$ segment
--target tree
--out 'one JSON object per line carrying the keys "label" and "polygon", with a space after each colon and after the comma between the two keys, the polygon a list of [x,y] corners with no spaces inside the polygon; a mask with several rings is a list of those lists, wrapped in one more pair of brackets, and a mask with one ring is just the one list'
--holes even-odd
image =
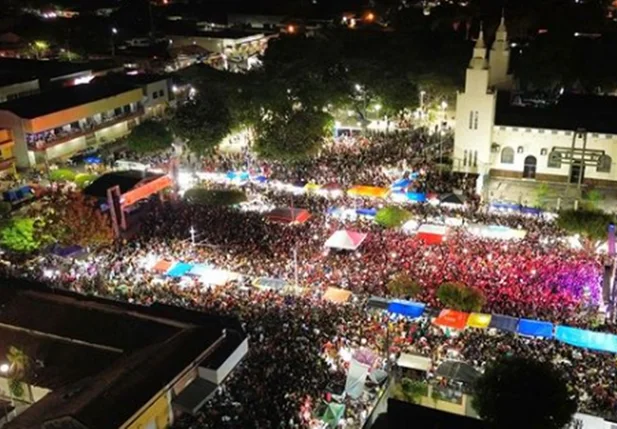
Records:
{"label": "tree", "polygon": [[549,184],[543,183],[536,187],[535,192],[535,206],[542,209],[546,208],[548,204],[548,200],[551,198],[552,194]]}
{"label": "tree", "polygon": [[173,137],[171,133],[165,124],[159,121],[147,120],[135,127],[127,137],[128,147],[135,152],[144,153],[162,151],[170,148]]}
{"label": "tree", "polygon": [[604,195],[599,190],[595,189],[591,189],[583,194],[583,208],[587,210],[598,210],[599,203],[604,199]]}
{"label": "tree", "polygon": [[577,409],[577,399],[570,393],[564,375],[548,362],[542,362],[528,358],[516,357],[512,358],[503,358],[488,367],[484,374],[477,380],[472,404],[482,419],[488,422],[491,427],[503,429],[561,429],[570,422]]}
{"label": "tree", "polygon": [[40,248],[44,243],[44,237],[36,235],[36,226],[37,220],[33,218],[12,218],[0,231],[0,244],[4,247],[12,251],[22,253],[30,253]]}
{"label": "tree", "polygon": [[200,95],[195,99],[179,107],[176,112],[171,122],[171,128],[175,135],[187,141],[188,146],[190,150],[198,154],[203,154],[212,150],[231,132],[232,118],[229,110],[222,98],[214,93],[206,95]]}
{"label": "tree", "polygon": [[56,182],[61,181],[72,181],[75,179],[76,175],[72,170],[68,169],[55,169],[57,170],[52,170],[49,175],[49,179],[52,181]]}
{"label": "tree", "polygon": [[235,205],[247,200],[246,195],[244,192],[237,190],[210,190],[202,188],[192,188],[185,192],[184,197],[188,202],[194,204],[218,206],[226,206]]}
{"label": "tree", "polygon": [[75,192],[67,193],[57,192],[46,198],[41,218],[43,230],[54,238],[56,242],[62,245],[78,245],[84,247],[98,247],[111,244],[113,240],[113,232],[109,216],[101,212],[95,200],[87,197],[82,192]]}
{"label": "tree", "polygon": [[411,218],[411,213],[399,207],[393,206],[388,206],[378,211],[375,218],[375,222],[385,228],[396,228],[402,226],[405,222]]}
{"label": "tree", "polygon": [[583,248],[590,253],[595,252],[600,245],[607,239],[609,223],[614,223],[615,219],[612,215],[596,210],[564,210],[559,213],[557,220],[557,226],[569,233],[577,235],[580,237]]}
{"label": "tree", "polygon": [[483,293],[479,289],[467,286],[460,283],[444,283],[437,289],[437,296],[441,303],[448,308],[464,312],[481,311],[482,308],[486,300]]}
{"label": "tree", "polygon": [[[12,393],[15,397],[20,398],[24,395],[23,381],[26,377],[27,372],[30,366],[30,359],[24,351],[14,346],[10,346],[7,355],[7,359],[10,365],[9,371],[10,378],[9,387]],[[27,384],[30,402],[34,402],[33,394],[31,385]]]}
{"label": "tree", "polygon": [[428,395],[428,383],[404,377],[400,383],[396,383],[393,387],[393,391],[392,396],[396,399],[416,404],[420,403],[422,397]]}
{"label": "tree", "polygon": [[265,158],[283,161],[299,161],[315,154],[321,149],[325,137],[331,133],[333,123],[331,115],[322,112],[304,111],[296,111],[285,114],[274,114],[267,120],[262,121],[257,127],[257,137],[255,149],[258,154]]}
{"label": "tree", "polygon": [[415,297],[420,294],[422,290],[422,286],[418,283],[412,279],[405,273],[398,273],[394,278],[390,280],[386,286],[389,293],[396,297]]}

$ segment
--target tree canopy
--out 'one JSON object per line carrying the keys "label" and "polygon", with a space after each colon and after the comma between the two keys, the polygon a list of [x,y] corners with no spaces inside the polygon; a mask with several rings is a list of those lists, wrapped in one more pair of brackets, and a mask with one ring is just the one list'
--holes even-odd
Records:
{"label": "tree canopy", "polygon": [[478,311],[480,312],[486,300],[484,295],[479,289],[467,286],[460,283],[445,283],[440,285],[437,291],[437,296],[440,302],[445,306],[450,309],[467,312]]}
{"label": "tree canopy", "polygon": [[21,218],[17,217],[10,220],[8,222],[0,231],[0,244],[4,247],[12,251],[20,253],[29,253],[39,249],[45,242],[37,236],[36,231],[37,230],[36,219],[32,218]]}
{"label": "tree canopy", "polygon": [[129,149],[141,153],[155,152],[165,150],[171,147],[173,136],[167,127],[163,122],[151,120],[146,120],[135,127],[126,138]]}
{"label": "tree canopy", "polygon": [[400,273],[390,280],[386,286],[389,293],[394,296],[399,298],[406,297],[415,297],[422,292],[422,286],[406,274],[404,273]]}
{"label": "tree canopy", "polygon": [[188,146],[194,153],[203,154],[212,150],[231,132],[232,117],[227,105],[221,97],[214,93],[205,95],[201,94],[195,99],[187,103],[180,106],[177,110],[171,124],[172,131],[179,137],[187,141]]}
{"label": "tree canopy", "polygon": [[376,223],[386,228],[396,228],[402,226],[405,222],[411,218],[411,213],[399,207],[393,206],[389,206],[379,210],[376,215],[375,220]]}
{"label": "tree canopy", "polygon": [[294,111],[286,115],[276,114],[257,125],[257,139],[255,145],[256,152],[262,157],[284,161],[298,161],[315,154],[321,149],[325,137],[332,132],[333,122],[331,115],[321,112],[305,111]]}
{"label": "tree canopy", "polygon": [[608,225],[615,222],[614,216],[597,210],[564,210],[559,213],[557,220],[557,226],[571,234],[578,234],[582,241],[583,247],[588,251],[595,251],[598,245],[607,239],[608,235]]}
{"label": "tree canopy", "polygon": [[489,366],[483,375],[477,380],[472,404],[482,419],[488,422],[491,427],[503,429],[561,429],[570,422],[577,409],[577,401],[568,389],[564,375],[560,372],[549,362],[542,362],[532,359],[515,357],[501,359]]}

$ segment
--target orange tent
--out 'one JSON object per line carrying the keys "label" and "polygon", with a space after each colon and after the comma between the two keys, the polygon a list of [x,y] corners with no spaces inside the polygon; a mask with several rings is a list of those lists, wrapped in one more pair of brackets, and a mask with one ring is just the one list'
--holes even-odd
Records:
{"label": "orange tent", "polygon": [[389,189],[385,188],[370,186],[354,186],[347,191],[350,196],[362,197],[385,198],[389,193]]}
{"label": "orange tent", "polygon": [[436,325],[462,330],[466,327],[469,315],[470,314],[453,310],[444,309],[434,321]]}
{"label": "orange tent", "polygon": [[278,208],[273,210],[266,214],[266,218],[272,221],[284,223],[293,223],[291,222],[303,223],[310,219],[311,215],[308,211],[304,209],[288,208]]}
{"label": "orange tent", "polygon": [[173,264],[172,262],[165,260],[159,260],[152,268],[154,271],[166,273],[171,267]]}
{"label": "orange tent", "polygon": [[336,303],[340,304],[345,303],[350,299],[352,294],[350,291],[338,288],[333,287],[329,287],[323,296],[323,299]]}

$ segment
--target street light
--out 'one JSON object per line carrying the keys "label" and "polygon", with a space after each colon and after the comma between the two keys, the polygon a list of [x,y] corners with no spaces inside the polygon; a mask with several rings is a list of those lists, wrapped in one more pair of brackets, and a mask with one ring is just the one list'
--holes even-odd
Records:
{"label": "street light", "polygon": [[5,374],[9,373],[10,365],[6,363],[2,363],[1,365],[0,363],[0,373]]}
{"label": "street light", "polygon": [[118,31],[116,27],[112,27],[111,30],[111,53],[112,57],[115,57],[115,43],[114,36],[118,34]]}
{"label": "street light", "polygon": [[195,246],[195,230],[193,226],[191,226],[190,230],[191,238],[192,246]]}

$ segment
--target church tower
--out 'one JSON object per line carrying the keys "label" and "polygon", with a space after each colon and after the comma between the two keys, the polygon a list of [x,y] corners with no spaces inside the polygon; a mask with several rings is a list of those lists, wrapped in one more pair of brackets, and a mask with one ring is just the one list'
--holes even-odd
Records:
{"label": "church tower", "polygon": [[454,154],[453,167],[455,171],[474,173],[482,175],[488,174],[491,152],[492,133],[494,121],[496,97],[490,86],[490,71],[489,64],[486,58],[487,50],[484,39],[483,29],[481,25],[479,35],[474,48],[472,58],[467,68],[466,73],[465,90],[457,94]]}
{"label": "church tower", "polygon": [[501,90],[508,90],[512,89],[512,75],[507,72],[509,72],[510,56],[510,49],[505,22],[505,19],[503,11],[502,12],[500,23],[497,29],[495,40],[490,51],[489,58],[490,79],[489,84],[496,89]]}

